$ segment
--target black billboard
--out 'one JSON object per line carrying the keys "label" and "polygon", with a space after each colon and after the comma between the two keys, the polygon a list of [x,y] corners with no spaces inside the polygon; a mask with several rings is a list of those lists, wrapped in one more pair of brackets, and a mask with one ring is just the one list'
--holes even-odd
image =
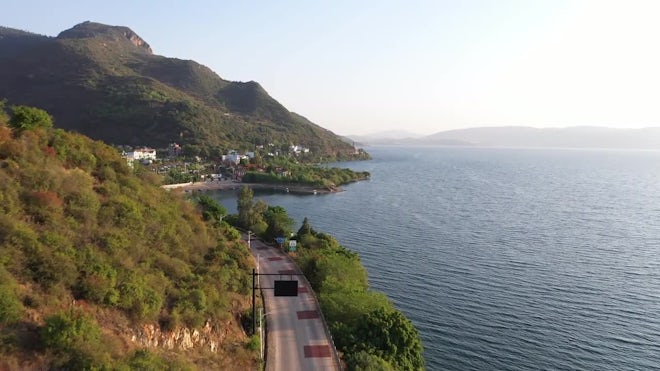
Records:
{"label": "black billboard", "polygon": [[298,280],[274,280],[274,296],[298,296]]}

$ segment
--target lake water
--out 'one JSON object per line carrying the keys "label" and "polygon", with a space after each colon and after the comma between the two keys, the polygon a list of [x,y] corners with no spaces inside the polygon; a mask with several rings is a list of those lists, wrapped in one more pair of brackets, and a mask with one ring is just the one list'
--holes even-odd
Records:
{"label": "lake water", "polygon": [[[344,167],[370,171],[373,179],[347,186],[340,194],[300,196],[278,193],[256,195],[270,204],[284,206],[297,223],[296,230],[306,215],[314,228],[335,235],[342,244],[360,254],[369,274],[372,287],[387,294],[421,331],[428,370],[637,370],[660,369],[660,152],[531,149],[397,147],[369,147],[374,161],[340,164]],[[234,213],[236,205],[234,192],[220,192],[213,194]]]}

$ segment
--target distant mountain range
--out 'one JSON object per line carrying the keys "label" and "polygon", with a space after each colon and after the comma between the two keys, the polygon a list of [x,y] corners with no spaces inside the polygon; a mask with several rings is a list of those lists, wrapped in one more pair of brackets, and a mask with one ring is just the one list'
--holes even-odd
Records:
{"label": "distant mountain range", "polygon": [[345,136],[354,140],[359,141],[368,141],[389,140],[407,138],[418,138],[423,136],[423,135],[401,130],[391,130],[363,135],[349,135]]}
{"label": "distant mountain range", "polygon": [[56,126],[76,131],[111,144],[145,145],[163,147],[174,141],[208,153],[221,148],[249,147],[258,144],[274,143],[283,145],[296,144],[309,148],[314,153],[340,157],[353,155],[354,148],[333,133],[288,110],[273,98],[256,82],[233,82],[222,79],[213,71],[197,62],[154,55],[149,44],[129,28],[84,22],[62,32],[55,38],[0,26],[0,99],[6,98],[9,105],[23,104],[43,108],[54,116]]}
{"label": "distant mountain range", "polygon": [[418,137],[394,137],[384,138],[378,134],[363,136],[352,136],[351,138],[366,144],[408,145],[447,145],[470,146],[521,147],[595,148],[616,149],[645,149],[660,150],[660,127],[654,127],[639,129],[620,129],[586,126],[562,128],[537,128],[518,126],[510,126],[508,127],[485,127],[454,130],[439,132],[431,135]]}

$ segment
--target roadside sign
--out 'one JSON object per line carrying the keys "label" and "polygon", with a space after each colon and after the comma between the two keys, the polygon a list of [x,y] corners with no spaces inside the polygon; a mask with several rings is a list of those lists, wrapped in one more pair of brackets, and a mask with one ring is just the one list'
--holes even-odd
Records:
{"label": "roadside sign", "polygon": [[297,250],[297,241],[295,240],[290,240],[289,243],[289,251],[293,252]]}
{"label": "roadside sign", "polygon": [[298,280],[274,280],[274,296],[298,296]]}

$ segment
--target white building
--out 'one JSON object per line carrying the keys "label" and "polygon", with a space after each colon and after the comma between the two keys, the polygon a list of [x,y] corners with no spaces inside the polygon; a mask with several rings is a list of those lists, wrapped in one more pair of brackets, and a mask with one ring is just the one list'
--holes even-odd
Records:
{"label": "white building", "polygon": [[144,147],[142,148],[138,148],[133,151],[126,154],[126,158],[130,161],[131,160],[156,160],[156,150],[151,148]]}
{"label": "white building", "polygon": [[227,162],[235,164],[239,164],[242,158],[243,159],[247,159],[248,157],[243,155],[235,154],[228,154],[226,155],[222,155],[222,160],[223,162]]}
{"label": "white building", "polygon": [[309,151],[309,149],[298,145],[293,145],[291,146],[290,147],[290,151],[296,154],[303,153],[308,153]]}

